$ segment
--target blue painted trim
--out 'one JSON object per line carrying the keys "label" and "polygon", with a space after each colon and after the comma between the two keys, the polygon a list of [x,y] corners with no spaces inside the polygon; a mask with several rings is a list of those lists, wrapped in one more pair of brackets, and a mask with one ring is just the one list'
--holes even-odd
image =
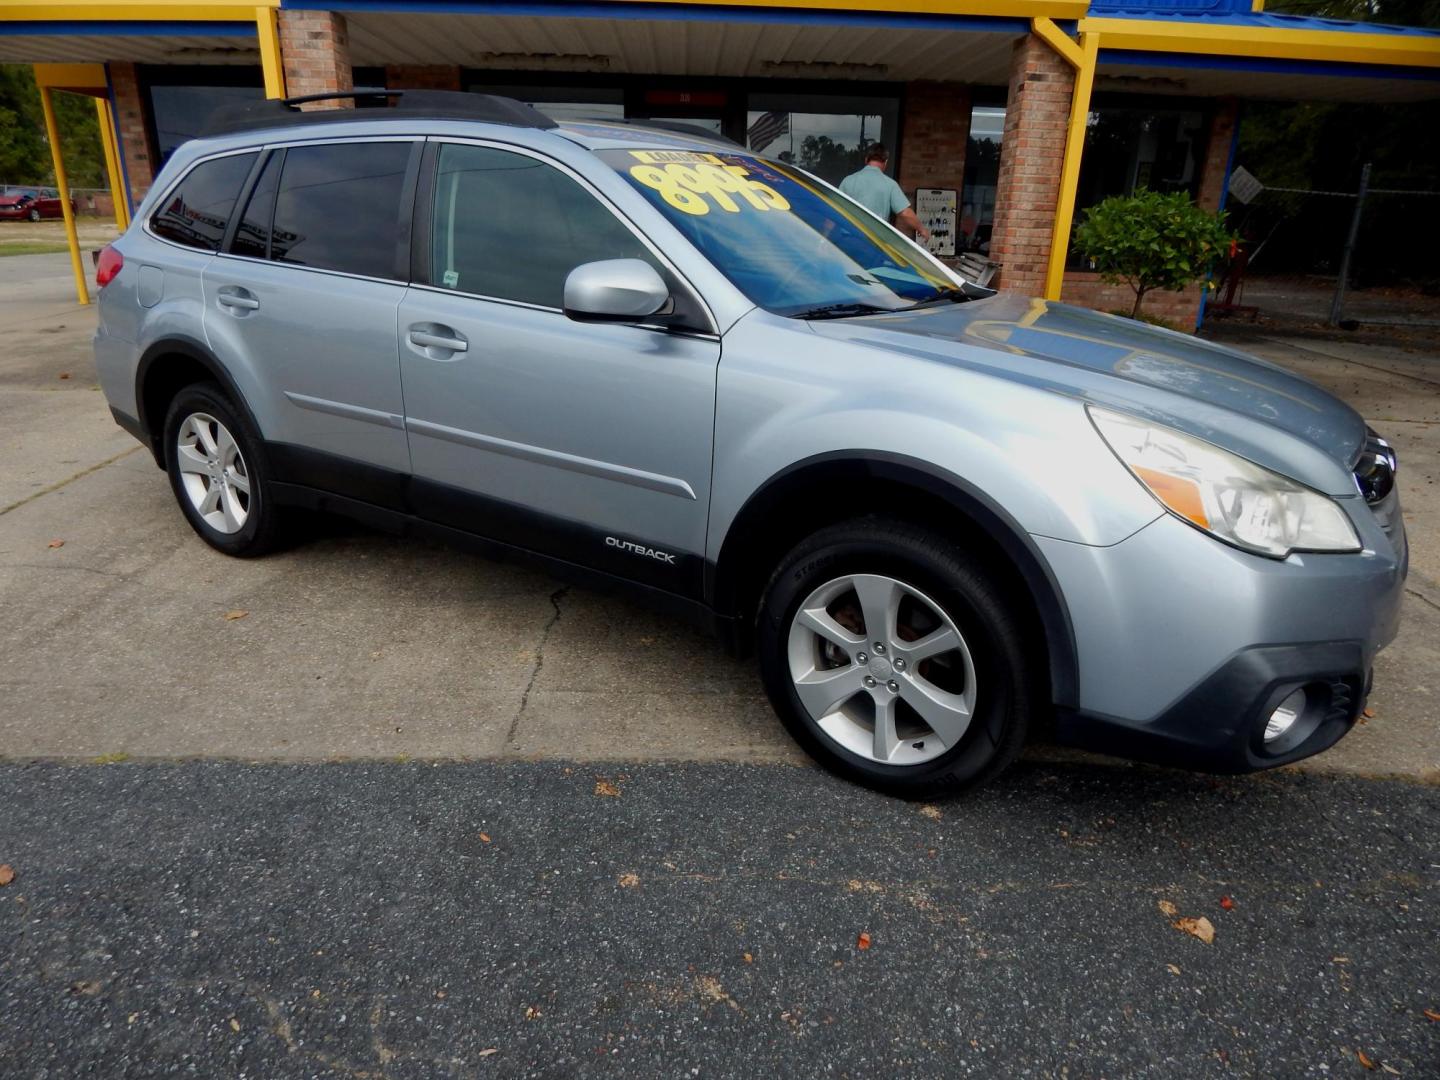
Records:
{"label": "blue painted trim", "polygon": [[0,36],[67,36],[94,35],[135,37],[158,36],[253,37],[256,33],[254,21],[230,22],[184,21],[168,22],[125,21],[0,21]]}
{"label": "blue painted trim", "polygon": [[1397,79],[1406,80],[1440,81],[1440,69],[1395,65],[1352,64],[1343,62],[1282,60],[1265,58],[1217,56],[1137,50],[1107,50],[1102,48],[1099,63],[1157,67],[1221,70],[1328,77]]}
{"label": "blue painted trim", "polygon": [[116,154],[121,174],[121,181],[124,189],[121,194],[126,204],[129,217],[133,222],[135,207],[124,150],[118,105],[110,72],[110,65],[107,61],[104,66],[107,92],[113,128],[112,133],[115,143]]}
{"label": "blue painted trim", "polygon": [[778,7],[768,8],[734,7],[717,4],[653,3],[607,3],[600,0],[499,0],[490,4],[476,0],[288,0],[282,0],[281,9],[356,12],[510,15],[537,17],[583,17],[643,21],[672,21],[883,27],[913,29],[964,30],[976,32],[1015,33],[1029,32],[1028,18],[947,16],[882,12],[806,10]]}
{"label": "blue painted trim", "polygon": [[1314,30],[1341,33],[1354,33],[1422,38],[1440,37],[1440,29],[1287,14],[1278,12],[1159,11],[1155,9],[1115,7],[1092,4],[1089,15],[1100,18],[1110,18],[1202,26],[1224,25],[1283,30]]}

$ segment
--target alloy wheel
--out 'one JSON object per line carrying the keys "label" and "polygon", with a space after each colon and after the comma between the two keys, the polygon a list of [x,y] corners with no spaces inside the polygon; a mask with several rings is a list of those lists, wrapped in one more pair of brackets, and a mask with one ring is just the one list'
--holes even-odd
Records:
{"label": "alloy wheel", "polygon": [[788,641],[788,664],[796,695],[811,718],[830,739],[852,753],[882,765],[917,765],[931,760],[957,745],[969,727],[975,706],[975,670],[971,652],[956,624],[935,601],[905,582],[884,575],[857,574],[836,578],[815,589],[800,605],[791,622]]}
{"label": "alloy wheel", "polygon": [[177,462],[183,488],[192,505],[208,526],[223,534],[235,534],[244,527],[251,509],[251,481],[249,471],[235,439],[225,425],[209,414],[196,412],[189,415],[180,424],[177,434]]}

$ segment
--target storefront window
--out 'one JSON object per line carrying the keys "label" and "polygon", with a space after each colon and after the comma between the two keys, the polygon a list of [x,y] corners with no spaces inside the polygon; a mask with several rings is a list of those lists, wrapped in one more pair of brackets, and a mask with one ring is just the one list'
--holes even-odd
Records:
{"label": "storefront window", "polygon": [[150,85],[150,94],[156,146],[162,165],[182,143],[201,134],[212,112],[222,106],[264,100],[264,89],[257,81],[256,85],[219,86],[190,84],[184,85]]}
{"label": "storefront window", "polygon": [[988,253],[993,225],[1000,160],[1000,150],[1005,118],[1005,108],[1001,106],[973,106],[965,160],[959,224],[961,234],[956,249]]}
{"label": "storefront window", "polygon": [[863,147],[880,141],[892,149],[892,169],[895,159],[894,136],[897,129],[898,101],[883,97],[834,97],[806,94],[750,93],[748,100],[745,143],[748,148],[799,166],[834,184],[863,166]]}
{"label": "storefront window", "polygon": [[473,84],[467,87],[470,91],[512,98],[528,104],[556,121],[608,119],[623,119],[625,115],[624,91],[618,87],[553,86],[513,84]]}
{"label": "storefront window", "polygon": [[1185,191],[1193,195],[1197,189],[1205,144],[1205,116],[1201,111],[1103,106],[1089,114],[1077,195],[1077,210],[1096,204],[1113,195],[1129,195],[1142,188],[1163,192]]}

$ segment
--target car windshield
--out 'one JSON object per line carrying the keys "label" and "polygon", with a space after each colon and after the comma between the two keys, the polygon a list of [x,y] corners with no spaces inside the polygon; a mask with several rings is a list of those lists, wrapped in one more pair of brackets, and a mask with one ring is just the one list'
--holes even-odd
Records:
{"label": "car windshield", "polygon": [[631,183],[754,303],[778,314],[808,318],[841,316],[902,309],[942,297],[962,299],[961,281],[901,239],[872,214],[795,168],[740,153],[618,149],[599,152],[599,156]]}

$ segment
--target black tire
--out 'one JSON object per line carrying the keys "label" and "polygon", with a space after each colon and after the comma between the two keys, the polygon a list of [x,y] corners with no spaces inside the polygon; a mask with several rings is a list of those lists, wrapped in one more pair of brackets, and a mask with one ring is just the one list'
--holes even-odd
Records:
{"label": "black tire", "polygon": [[[281,510],[275,504],[269,487],[270,473],[263,442],[242,410],[236,407],[220,387],[212,383],[197,383],[184,388],[176,395],[167,412],[164,430],[164,448],[167,471],[176,500],[190,525],[203,540],[218,551],[237,557],[258,557],[279,547],[281,535]],[[232,435],[244,460],[251,486],[246,519],[239,531],[227,534],[206,522],[186,492],[179,465],[177,445],[181,424],[194,413],[206,414],[219,421]]]}
{"label": "black tire", "polygon": [[[904,798],[929,799],[950,796],[990,780],[1012,762],[1022,748],[1033,714],[1045,704],[1043,656],[1038,655],[1015,602],[981,562],[932,531],[894,520],[867,517],[825,528],[803,541],[783,559],[762,598],[757,638],[762,679],[769,698],[788,731],[809,754],[829,770],[871,788]],[[970,650],[975,670],[975,702],[970,724],[956,744],[926,763],[892,766],[852,752],[824,732],[801,703],[790,673],[788,647],[790,626],[801,604],[820,586],[848,574],[884,574],[922,591],[955,623]]]}
{"label": "black tire", "polygon": [[32,222],[39,222],[41,219],[41,215],[38,209],[31,209],[28,215],[28,219]]}

